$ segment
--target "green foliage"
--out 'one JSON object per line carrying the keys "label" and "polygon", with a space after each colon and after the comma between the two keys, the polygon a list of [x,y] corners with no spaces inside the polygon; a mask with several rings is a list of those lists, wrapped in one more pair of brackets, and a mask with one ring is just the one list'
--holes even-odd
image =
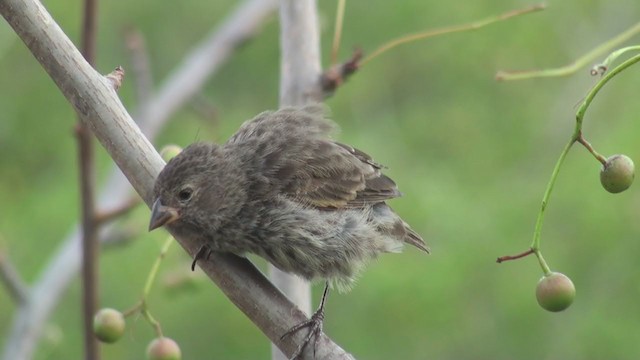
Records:
{"label": "green foliage", "polygon": [[[554,189],[552,205],[547,208],[543,232],[545,259],[571,278],[581,294],[569,310],[554,315],[539,308],[532,293],[540,273],[533,257],[497,266],[495,257],[520,251],[529,244],[545,187],[558,156],[574,128],[576,106],[594,82],[587,69],[571,77],[496,83],[492,77],[498,69],[526,69],[564,65],[632,24],[640,14],[637,3],[551,1],[549,10],[497,24],[477,32],[456,34],[403,46],[368,63],[327,101],[342,130],[339,139],[365,150],[386,166],[405,195],[391,204],[429,243],[434,253],[427,257],[411,249],[400,255],[387,255],[372,264],[350,294],[329,294],[324,330],[338,343],[361,359],[569,359],[638,358],[640,277],[636,254],[640,253],[639,191],[633,186],[617,197],[602,191],[597,174],[599,165],[586,150],[576,147],[568,154]],[[73,111],[41,68],[4,22],[0,22],[0,205],[0,244],[27,281],[34,280],[79,216]],[[147,304],[165,333],[179,344],[185,359],[234,359],[267,358],[270,350],[264,336],[205,278],[195,277],[190,291],[168,292],[163,281],[190,264],[180,247],[173,246],[163,263]],[[196,139],[224,141],[247,117],[278,105],[278,28],[275,18],[207,84],[202,94],[217,107],[217,126],[202,118],[188,106],[178,113],[154,145],[159,149],[172,142],[183,147]],[[133,24],[145,34],[156,81],[159,85],[186,52],[235,6],[235,1],[201,2],[196,0],[157,3],[150,1],[101,3],[98,69],[105,74],[118,65],[131,69],[122,38],[124,28]],[[399,35],[478,19],[523,6],[518,0],[491,3],[408,1],[393,7],[387,2],[347,2],[341,58],[345,59],[355,45],[366,52]],[[604,88],[592,104],[583,128],[602,153],[626,152],[631,159],[640,159],[637,93],[640,73],[629,69]],[[100,267],[101,306],[126,309],[138,302],[148,272],[166,235],[161,232],[142,236],[123,247],[104,249]],[[62,337],[47,337],[34,359],[73,359],[82,357],[79,283],[75,283],[50,321],[61,329]],[[140,359],[155,334],[147,322],[131,317],[121,341],[102,349],[104,359]],[[71,39],[78,39],[80,2],[45,2]],[[336,2],[320,2],[324,59],[328,59]],[[0,335],[8,333],[16,308],[7,296],[0,296]],[[136,109],[130,70],[119,93],[129,109]],[[140,208],[124,221],[146,230],[149,210]],[[103,179],[112,162],[100,148],[98,152],[99,179]],[[314,300],[320,299],[321,286],[315,287]]]}

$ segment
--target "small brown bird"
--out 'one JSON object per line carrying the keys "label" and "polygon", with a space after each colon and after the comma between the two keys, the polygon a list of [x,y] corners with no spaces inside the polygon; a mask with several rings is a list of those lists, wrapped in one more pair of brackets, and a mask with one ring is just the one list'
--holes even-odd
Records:
{"label": "small brown bird", "polygon": [[306,327],[312,328],[293,358],[299,356],[310,339],[321,332],[325,298],[329,286],[345,291],[349,290],[366,263],[381,253],[400,252],[404,244],[410,244],[425,252],[430,252],[422,238],[405,223],[384,201],[401,196],[394,181],[380,172],[383,167],[362,151],[329,138],[336,125],[326,118],[323,105],[312,105],[300,108],[287,108],[272,112],[265,112],[248,121],[223,145],[200,143],[190,145],[170,161],[158,176],[154,189],[155,201],[152,210],[149,231],[167,224],[176,234],[201,240],[203,246],[193,263],[211,251],[257,254],[282,270],[310,280],[323,279],[326,283],[320,307],[309,321],[292,328],[283,337]]}

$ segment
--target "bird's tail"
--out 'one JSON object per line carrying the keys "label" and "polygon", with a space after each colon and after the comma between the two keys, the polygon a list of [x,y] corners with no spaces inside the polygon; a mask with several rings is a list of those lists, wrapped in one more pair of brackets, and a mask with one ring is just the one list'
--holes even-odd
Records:
{"label": "bird's tail", "polygon": [[[388,236],[396,241],[412,245],[425,252],[430,254],[430,250],[420,235],[416,232],[404,221],[385,203],[381,202],[373,206],[373,217],[378,224],[378,230],[379,232]],[[400,249],[395,250],[400,252]]]}

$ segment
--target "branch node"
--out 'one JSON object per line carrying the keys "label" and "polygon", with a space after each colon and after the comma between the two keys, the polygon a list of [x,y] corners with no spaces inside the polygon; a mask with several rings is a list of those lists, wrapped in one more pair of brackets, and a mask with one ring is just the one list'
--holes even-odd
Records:
{"label": "branch node", "polygon": [[359,69],[361,60],[363,56],[362,50],[356,47],[350,59],[343,63],[332,66],[321,75],[321,88],[326,97],[332,95],[338,87],[342,84],[353,74]]}
{"label": "branch node", "polygon": [[124,79],[125,72],[123,68],[121,66],[117,66],[113,71],[105,76],[110,82],[114,89],[114,90],[118,91],[121,86]]}

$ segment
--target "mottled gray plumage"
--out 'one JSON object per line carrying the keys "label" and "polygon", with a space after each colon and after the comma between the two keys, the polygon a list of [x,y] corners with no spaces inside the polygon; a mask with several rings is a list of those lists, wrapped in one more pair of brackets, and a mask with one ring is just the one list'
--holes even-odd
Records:
{"label": "mottled gray plumage", "polygon": [[324,107],[315,105],[302,108],[287,108],[273,112],[265,112],[248,121],[224,144],[197,143],[189,146],[167,164],[156,181],[154,192],[158,206],[171,210],[171,217],[152,225],[152,228],[166,224],[178,234],[198,239],[214,251],[257,254],[284,271],[309,279],[326,279],[340,290],[348,290],[364,265],[380,253],[400,251],[406,242],[424,251],[428,250],[422,238],[394,213],[384,201],[401,195],[393,181],[381,172],[382,167],[363,152],[332,140],[330,134],[336,126],[325,117]]}

